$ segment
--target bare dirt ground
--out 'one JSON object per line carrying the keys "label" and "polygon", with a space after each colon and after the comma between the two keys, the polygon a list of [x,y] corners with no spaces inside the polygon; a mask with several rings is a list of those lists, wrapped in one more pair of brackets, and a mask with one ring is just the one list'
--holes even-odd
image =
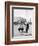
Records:
{"label": "bare dirt ground", "polygon": [[23,33],[22,33],[18,31],[19,25],[14,25],[14,37],[18,36],[16,37],[21,36],[31,36],[32,34],[32,27],[30,25],[29,28],[28,33],[25,32],[25,26],[23,26],[24,28],[23,32],[24,31]]}

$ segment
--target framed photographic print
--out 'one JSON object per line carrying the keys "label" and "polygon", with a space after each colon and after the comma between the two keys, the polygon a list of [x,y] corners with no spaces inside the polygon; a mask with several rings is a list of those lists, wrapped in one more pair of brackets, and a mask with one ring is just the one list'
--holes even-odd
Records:
{"label": "framed photographic print", "polygon": [[38,42],[38,4],[36,3],[31,3],[17,2],[11,2],[7,1],[6,3],[5,1],[5,44],[8,44],[6,45],[11,44],[17,44],[30,43],[34,43]]}

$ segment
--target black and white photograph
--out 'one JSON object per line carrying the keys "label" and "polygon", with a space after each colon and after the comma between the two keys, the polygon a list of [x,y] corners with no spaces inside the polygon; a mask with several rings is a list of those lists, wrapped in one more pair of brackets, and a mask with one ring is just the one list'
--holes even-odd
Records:
{"label": "black and white photograph", "polygon": [[[18,7],[18,9],[14,9],[14,17],[13,21],[14,27],[14,37],[18,36],[16,37],[21,36],[32,36],[32,17],[31,13],[32,15],[31,11],[32,13],[33,11],[32,12],[33,8],[19,9]],[[13,28],[12,27],[12,29],[13,29]],[[31,16],[30,16],[30,15],[31,15]]]}
{"label": "black and white photograph", "polygon": [[[33,6],[34,7],[30,6],[11,6],[10,9],[10,18],[11,18],[10,21],[11,25],[10,23],[10,28],[11,32],[10,30],[11,34],[11,37],[10,35],[12,41],[13,39],[16,40],[23,40],[21,39],[26,40],[30,40],[35,39],[35,7]],[[11,15],[12,15],[13,16],[11,16]]]}
{"label": "black and white photograph", "polygon": [[[13,23],[11,25],[12,25],[12,38],[14,38],[14,39],[21,39],[23,37],[24,38],[26,37],[26,39],[29,37],[30,39],[36,35],[32,35],[35,34],[34,32],[36,31],[32,31],[34,27],[35,28],[35,22],[33,23],[33,21],[35,21],[35,16],[34,16],[35,14],[34,13],[35,12],[35,8],[32,7],[12,7],[12,17],[11,17],[12,19],[11,19],[12,21],[11,22]],[[33,24],[34,24],[34,25]],[[33,26],[33,27],[32,27]]]}

